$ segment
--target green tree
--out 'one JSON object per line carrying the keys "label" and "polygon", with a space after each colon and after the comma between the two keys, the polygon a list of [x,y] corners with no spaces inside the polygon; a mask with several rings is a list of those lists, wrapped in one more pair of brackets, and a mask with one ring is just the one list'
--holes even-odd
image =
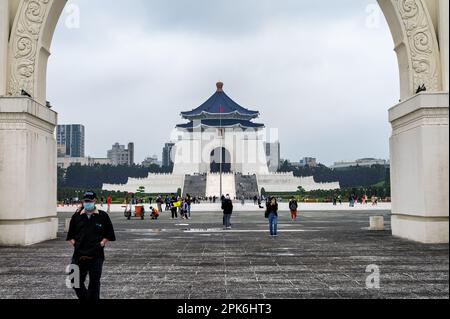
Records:
{"label": "green tree", "polygon": [[300,187],[299,185],[298,190],[299,195],[303,196],[307,193],[305,189],[301,186]]}
{"label": "green tree", "polygon": [[142,198],[144,196],[145,192],[145,188],[144,186],[140,186],[136,191],[137,194],[139,198]]}

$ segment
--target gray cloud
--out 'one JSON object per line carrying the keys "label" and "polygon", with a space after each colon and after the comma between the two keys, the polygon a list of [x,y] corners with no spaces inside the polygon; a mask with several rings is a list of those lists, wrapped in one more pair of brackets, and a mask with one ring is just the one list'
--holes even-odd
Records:
{"label": "gray cloud", "polygon": [[398,100],[398,73],[392,41],[383,17],[378,28],[367,28],[364,23],[367,17],[366,6],[373,1],[195,1],[108,1],[106,6],[104,0],[71,0],[81,8],[81,29],[69,29],[64,26],[64,13],[54,38],[49,69],[48,95],[59,114],[61,123],[84,123],[87,128],[87,152],[93,156],[106,156],[106,150],[115,142],[136,142],[138,161],[147,155],[160,154],[163,143],[168,139],[171,129],[181,121],[179,112],[198,106],[212,94],[217,80],[225,81],[225,91],[242,106],[259,109],[262,115],[259,121],[270,127],[279,128],[283,156],[294,160],[311,155],[328,164],[338,160],[370,156],[387,158],[390,129],[387,118],[387,109]]}

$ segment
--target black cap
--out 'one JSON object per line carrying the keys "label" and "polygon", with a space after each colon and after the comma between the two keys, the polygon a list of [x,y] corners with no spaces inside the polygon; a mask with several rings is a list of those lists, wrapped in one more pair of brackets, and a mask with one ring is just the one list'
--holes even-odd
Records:
{"label": "black cap", "polygon": [[97,199],[97,195],[93,191],[90,191],[86,192],[83,196],[83,200],[88,200],[92,201]]}

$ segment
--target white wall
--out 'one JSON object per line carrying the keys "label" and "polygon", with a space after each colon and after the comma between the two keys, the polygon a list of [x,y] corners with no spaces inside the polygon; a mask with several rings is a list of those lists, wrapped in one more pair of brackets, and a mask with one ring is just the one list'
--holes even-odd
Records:
{"label": "white wall", "polygon": [[107,191],[130,192],[135,193],[139,187],[144,186],[146,193],[150,193],[167,194],[176,193],[179,188],[183,189],[184,187],[185,175],[165,174],[151,174],[146,178],[141,179],[133,178],[129,178],[128,183],[123,185],[103,184],[103,190]]}
{"label": "white wall", "polygon": [[340,189],[340,186],[338,182],[334,183],[316,183],[313,177],[295,177],[292,172],[290,173],[282,173],[262,175],[257,174],[257,179],[259,191],[263,188],[268,192],[294,192],[298,191],[299,186],[303,187],[306,191],[319,190],[331,190]]}
{"label": "white wall", "polygon": [[264,142],[264,135],[261,130],[244,132],[239,129],[227,129],[224,139],[219,135],[217,129],[211,129],[201,133],[197,132],[191,133],[181,130],[177,130],[172,139],[177,140],[175,148],[174,174],[178,175],[183,174],[208,173],[210,170],[211,158],[210,156],[212,151],[217,148],[224,147],[230,153],[231,159],[231,170],[236,173],[251,174],[268,174],[268,168]]}
{"label": "white wall", "polygon": [[[391,172],[392,206],[393,222],[392,227],[393,235],[422,242],[448,242],[449,192],[449,150],[448,146],[449,140],[448,114],[449,106],[449,98],[448,93],[422,93],[396,106],[390,110],[390,120],[394,129],[390,140],[391,156]],[[441,226],[446,223],[446,227]]]}
{"label": "white wall", "polygon": [[0,98],[0,174],[0,245],[27,245],[56,237],[55,222],[57,226],[55,203],[56,199],[56,141],[54,137],[54,131],[57,117],[56,113],[28,98],[5,98]]}

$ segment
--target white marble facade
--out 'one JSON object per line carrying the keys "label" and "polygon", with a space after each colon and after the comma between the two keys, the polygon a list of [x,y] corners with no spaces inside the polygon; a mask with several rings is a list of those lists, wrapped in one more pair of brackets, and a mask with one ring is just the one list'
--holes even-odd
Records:
{"label": "white marble facade", "polygon": [[175,175],[184,174],[194,175],[195,174],[205,174],[210,172],[211,158],[212,151],[223,147],[226,151],[226,162],[231,164],[231,172],[240,173],[247,175],[260,174],[269,174],[267,162],[268,160],[265,151],[265,136],[264,129],[250,129],[244,130],[239,127],[224,129],[225,134],[220,134],[219,129],[215,128],[210,128],[203,131],[191,132],[180,130],[176,130],[176,140],[174,151],[175,155],[173,172]]}

